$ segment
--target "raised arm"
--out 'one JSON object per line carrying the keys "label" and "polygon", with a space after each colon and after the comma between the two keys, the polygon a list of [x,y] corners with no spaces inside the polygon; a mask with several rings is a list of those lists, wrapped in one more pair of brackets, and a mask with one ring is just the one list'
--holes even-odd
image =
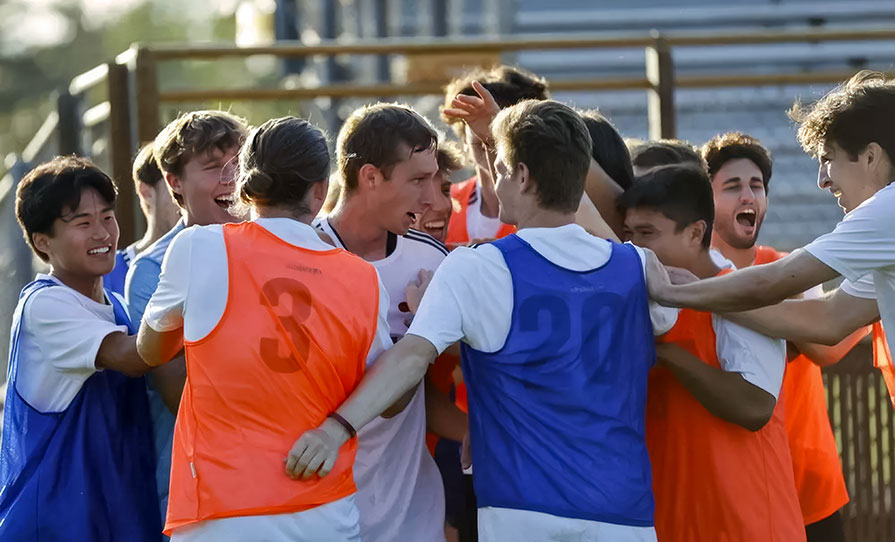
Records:
{"label": "raised arm", "polygon": [[689,308],[716,313],[750,310],[778,303],[838,276],[837,272],[807,252],[800,249],[777,261],[766,265],[754,266],[721,276],[688,284],[672,285],[654,254],[649,254],[648,286],[653,299],[664,305]]}
{"label": "raised arm", "polygon": [[725,314],[725,318],[763,334],[788,340],[795,343],[815,343],[823,345],[835,345],[857,330],[879,319],[879,310],[875,300],[855,297],[849,295],[838,288],[830,294],[821,298],[788,300],[776,305],[745,312]]}

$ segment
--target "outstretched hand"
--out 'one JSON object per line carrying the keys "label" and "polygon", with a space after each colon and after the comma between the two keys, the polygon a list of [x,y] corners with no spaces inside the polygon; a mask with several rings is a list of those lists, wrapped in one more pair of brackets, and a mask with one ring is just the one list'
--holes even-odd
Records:
{"label": "outstretched hand", "polygon": [[473,133],[487,146],[491,140],[490,124],[499,112],[500,108],[489,91],[477,81],[472,81],[472,87],[478,96],[459,94],[451,101],[451,107],[443,110],[445,116],[464,121]]}

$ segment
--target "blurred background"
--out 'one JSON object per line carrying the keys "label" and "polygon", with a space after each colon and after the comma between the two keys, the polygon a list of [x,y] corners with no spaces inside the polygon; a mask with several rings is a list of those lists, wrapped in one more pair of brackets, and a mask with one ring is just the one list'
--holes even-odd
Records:
{"label": "blurred background", "polygon": [[[761,139],[776,159],[770,187],[771,204],[759,241],[784,249],[796,248],[831,230],[843,214],[829,194],[816,188],[816,164],[799,147],[787,111],[795,100],[811,102],[859,69],[869,68],[892,72],[895,59],[895,0],[675,0],[223,0],[200,2],[171,0],[1,0],[0,9],[0,261],[0,366],[5,363],[9,323],[19,290],[34,274],[36,262],[23,242],[13,214],[15,184],[31,166],[57,154],[74,152],[90,156],[121,184],[122,247],[143,232],[130,179],[130,162],[136,148],[180,112],[202,108],[225,108],[256,124],[287,113],[306,117],[335,137],[343,119],[358,105],[380,99],[408,102],[448,133],[439,116],[443,84],[469,67],[513,63],[551,80],[554,98],[582,108],[599,108],[627,138],[676,137],[700,145],[716,134],[737,129]],[[892,483],[895,473],[894,434],[891,408],[878,396],[879,378],[868,370],[866,352],[854,370],[844,363],[827,372],[831,413],[853,499],[850,526],[854,541],[895,540]]]}

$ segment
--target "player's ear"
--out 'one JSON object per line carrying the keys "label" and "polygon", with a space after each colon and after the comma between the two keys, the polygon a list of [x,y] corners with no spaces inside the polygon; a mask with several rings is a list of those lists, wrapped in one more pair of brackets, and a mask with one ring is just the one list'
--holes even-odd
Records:
{"label": "player's ear", "polygon": [[698,220],[688,226],[688,239],[691,243],[696,244],[701,244],[707,228],[707,223],[703,220]]}

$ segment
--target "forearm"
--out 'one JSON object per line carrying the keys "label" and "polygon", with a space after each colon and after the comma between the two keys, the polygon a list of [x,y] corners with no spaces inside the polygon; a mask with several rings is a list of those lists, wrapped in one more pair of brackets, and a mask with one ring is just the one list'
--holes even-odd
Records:
{"label": "forearm", "polygon": [[589,233],[594,236],[613,241],[620,242],[620,240],[613,229],[609,226],[586,193],[584,193],[578,210],[575,216],[575,222]]}
{"label": "forearm", "polygon": [[113,332],[104,338],[96,355],[95,365],[99,368],[113,370],[132,377],[142,376],[149,371],[149,367],[144,363],[137,350],[136,343],[136,337],[128,335],[122,332]]}
{"label": "forearm", "polygon": [[812,343],[800,343],[796,344],[797,349],[814,363],[822,367],[835,364],[842,360],[860,341],[870,333],[871,327],[862,327],[847,336],[837,344],[830,346],[822,344]]}
{"label": "forearm", "polygon": [[499,215],[499,202],[497,198],[494,183],[496,176],[496,172],[494,168],[494,162],[496,158],[496,153],[492,145],[485,145],[485,151],[482,155],[484,163],[477,163],[477,170],[481,192],[481,211],[483,216],[494,218]]}
{"label": "forearm", "polygon": [[144,320],[141,324],[140,330],[137,339],[137,348],[140,356],[147,366],[154,367],[167,363],[183,348],[183,333],[182,328],[164,332],[158,332],[151,328]]}
{"label": "forearm", "polygon": [[468,418],[450,399],[447,395],[442,392],[426,378],[425,382],[427,430],[439,436],[460,442],[468,429]]}
{"label": "forearm", "polygon": [[435,349],[426,341],[428,348],[402,348],[401,343],[412,336],[408,336],[381,355],[370,367],[358,386],[336,411],[356,429],[360,429],[395,403],[406,393],[419,384],[435,355]]}
{"label": "forearm", "polygon": [[778,303],[789,296],[784,284],[779,283],[779,273],[771,272],[761,268],[770,266],[754,266],[725,276],[702,280],[687,284],[668,286],[668,296],[660,295],[657,301],[663,305],[689,308],[717,313],[749,310]]}
{"label": "forearm", "polygon": [[[726,318],[768,336],[782,338],[802,346],[808,343],[831,346],[843,342],[847,337],[852,341],[852,345],[860,339],[848,336],[875,321],[880,316],[875,300],[852,297],[838,289],[832,294],[822,298],[787,300],[777,305],[746,312],[726,314]],[[836,352],[827,352],[826,357]],[[851,349],[843,347],[846,352]]]}
{"label": "forearm", "polygon": [[[602,221],[613,233],[612,237],[591,233],[607,239],[617,240],[623,234],[624,226],[624,215],[616,204],[619,197],[623,192],[622,188],[606,174],[596,161],[592,159],[586,178],[585,194],[598,213]],[[579,208],[579,212],[583,209]]]}
{"label": "forearm", "polygon": [[158,391],[159,395],[167,408],[173,413],[177,413],[185,384],[186,376],[185,358],[181,353],[168,363],[152,369],[149,376],[151,385]]}
{"label": "forearm", "polygon": [[760,430],[769,420],[776,402],[772,395],[748,382],[739,373],[727,372],[706,364],[688,352],[681,350],[680,354],[662,358],[681,384],[711,413],[717,417],[752,431]]}

